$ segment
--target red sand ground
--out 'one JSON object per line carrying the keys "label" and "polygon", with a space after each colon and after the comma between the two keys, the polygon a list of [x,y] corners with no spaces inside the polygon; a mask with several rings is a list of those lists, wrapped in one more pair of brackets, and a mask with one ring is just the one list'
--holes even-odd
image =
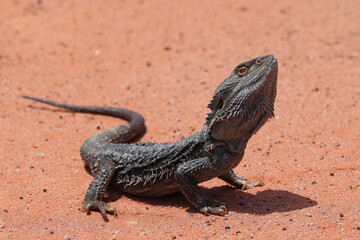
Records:
{"label": "red sand ground", "polygon": [[[1,0],[0,5],[0,178],[0,239],[293,239],[360,239],[360,170],[359,158],[360,136],[360,40],[360,1],[279,1],[170,1],[130,1],[118,0],[94,1]],[[220,180],[216,179],[202,184],[207,194],[226,203],[231,212],[226,217],[205,216],[197,212],[180,194],[154,199],[125,196],[110,188],[106,200],[120,212],[118,217],[109,216],[110,222],[105,223],[98,212],[88,215],[80,209],[88,185],[93,178],[85,170],[79,155],[79,148],[84,140],[99,129],[104,129],[124,122],[115,118],[43,110],[44,105],[20,98],[24,94],[47,98],[68,103],[95,105],[113,105],[136,110],[145,116],[148,130],[142,141],[174,141],[201,129],[207,111],[206,107],[215,89],[239,62],[270,53],[276,55],[279,61],[278,95],[276,102],[276,118],[267,123],[250,141],[243,161],[235,170],[252,181],[262,179],[266,186],[244,192],[230,188]]]}

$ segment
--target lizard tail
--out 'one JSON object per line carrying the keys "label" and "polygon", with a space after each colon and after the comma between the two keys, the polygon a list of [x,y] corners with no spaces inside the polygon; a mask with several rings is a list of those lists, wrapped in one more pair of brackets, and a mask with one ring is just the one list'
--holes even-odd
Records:
{"label": "lizard tail", "polygon": [[143,133],[145,129],[145,122],[143,116],[133,111],[125,109],[112,107],[100,106],[81,106],[61,103],[35,97],[27,96],[21,96],[24,98],[32,100],[61,108],[70,110],[72,112],[89,113],[93,114],[106,115],[115,117],[123,119],[128,121],[128,123],[121,125],[102,131],[100,131],[89,138],[86,142],[96,142],[97,144],[108,143],[123,143],[127,142]]}

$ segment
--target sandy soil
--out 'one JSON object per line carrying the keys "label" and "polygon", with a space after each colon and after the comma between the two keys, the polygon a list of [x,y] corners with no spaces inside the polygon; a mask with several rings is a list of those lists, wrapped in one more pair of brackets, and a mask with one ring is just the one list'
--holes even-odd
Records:
{"label": "sandy soil", "polygon": [[[1,0],[0,8],[0,239],[302,239],[360,239],[360,165],[359,160],[360,138],[360,4],[357,0],[339,1],[286,0],[258,1],[178,1],[155,1],[95,0],[91,1]],[[245,192],[233,189],[217,179],[201,184],[207,194],[225,203],[231,212],[225,217],[205,216],[197,212],[180,194],[154,199],[139,198],[121,194],[114,189],[108,189],[106,201],[119,210],[119,217],[110,216],[110,221],[105,223],[98,212],[88,215],[81,210],[81,204],[86,190],[93,177],[86,172],[79,155],[79,148],[85,139],[95,132],[124,122],[113,118],[55,111],[20,97],[25,94],[71,103],[87,105],[111,105],[132,109],[144,115],[148,132],[141,140],[159,142],[174,141],[200,130],[208,111],[206,107],[215,89],[238,63],[264,54],[275,54],[279,62],[278,94],[276,101],[276,118],[268,122],[249,142],[244,159],[235,170],[252,181],[262,179],[267,186]]]}

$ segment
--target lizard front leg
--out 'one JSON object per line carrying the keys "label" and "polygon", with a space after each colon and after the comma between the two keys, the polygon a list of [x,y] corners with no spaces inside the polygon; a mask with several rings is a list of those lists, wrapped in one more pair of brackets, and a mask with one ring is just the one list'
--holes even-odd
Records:
{"label": "lizard front leg", "polygon": [[107,159],[102,162],[100,169],[94,179],[91,183],[86,193],[85,198],[83,202],[83,208],[89,215],[91,210],[96,210],[100,212],[105,221],[109,221],[106,215],[108,213],[112,214],[116,216],[117,212],[115,208],[105,203],[102,199],[106,189],[112,178],[115,172],[115,168],[114,163],[110,160]]}
{"label": "lizard front leg", "polygon": [[208,158],[201,158],[189,161],[182,164],[176,169],[175,174],[175,180],[180,187],[187,200],[197,208],[198,210],[206,215],[210,214],[221,215],[225,215],[228,211],[226,207],[218,202],[214,200],[207,198],[205,194],[201,190],[198,185],[195,179],[195,176],[203,176],[214,169],[211,164]]}
{"label": "lizard front leg", "polygon": [[256,187],[264,186],[265,184],[261,181],[259,181],[252,183],[247,182],[245,178],[236,176],[235,172],[232,170],[231,170],[220,176],[218,177],[221,179],[237,188],[244,190],[250,189]]}

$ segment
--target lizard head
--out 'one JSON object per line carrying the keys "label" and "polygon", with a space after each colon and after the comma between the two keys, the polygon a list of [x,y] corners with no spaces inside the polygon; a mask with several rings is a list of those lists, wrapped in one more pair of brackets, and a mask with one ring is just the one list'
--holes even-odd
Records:
{"label": "lizard head", "polygon": [[232,140],[236,146],[236,141],[246,141],[270,118],[274,116],[274,103],[276,95],[276,90],[278,67],[276,58],[271,54],[266,56],[262,56],[240,64],[232,71],[231,75],[220,84],[216,90],[214,95],[208,106],[211,110],[206,119],[205,125],[210,127],[211,136],[218,140],[223,140],[230,143]]}

